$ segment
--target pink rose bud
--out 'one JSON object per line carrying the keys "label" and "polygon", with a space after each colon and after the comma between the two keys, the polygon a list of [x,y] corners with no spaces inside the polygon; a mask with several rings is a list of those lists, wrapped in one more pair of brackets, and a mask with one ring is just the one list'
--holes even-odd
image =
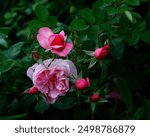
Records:
{"label": "pink rose bud", "polygon": [[86,88],[90,86],[90,83],[89,78],[83,79],[85,78],[80,78],[82,79],[78,79],[75,81],[75,85],[76,89],[81,90]]}
{"label": "pink rose bud", "polygon": [[106,57],[106,56],[109,52],[110,46],[109,45],[105,45],[104,47],[99,48],[94,51],[94,57],[99,60],[100,60]]}
{"label": "pink rose bud", "polygon": [[34,86],[30,88],[29,91],[30,94],[34,94],[38,93],[38,89]]}
{"label": "pink rose bud", "polygon": [[100,96],[96,93],[94,93],[94,94],[90,96],[90,101],[92,102],[96,102],[100,100]]}
{"label": "pink rose bud", "polygon": [[39,54],[37,52],[33,52],[32,55],[34,59],[34,60],[38,60],[39,58]]}

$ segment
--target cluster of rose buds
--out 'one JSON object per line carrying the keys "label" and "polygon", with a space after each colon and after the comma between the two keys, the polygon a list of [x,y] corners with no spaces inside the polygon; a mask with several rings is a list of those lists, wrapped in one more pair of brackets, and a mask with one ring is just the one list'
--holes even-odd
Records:
{"label": "cluster of rose buds", "polygon": [[[33,66],[28,68],[27,72],[27,76],[32,80],[33,84],[33,86],[29,89],[29,93],[32,94],[42,93],[44,98],[47,103],[53,104],[57,100],[59,96],[63,96],[68,92],[69,88],[69,77],[75,78],[75,82],[74,85],[77,90],[83,90],[89,87],[90,87],[90,81],[88,77],[86,78],[78,78],[77,74],[77,70],[75,66],[72,61],[65,59],[46,59],[48,60],[44,60],[41,64],[39,63],[34,64]],[[58,34],[54,34],[52,30],[47,27],[44,27],[40,28],[37,35],[37,39],[41,47],[60,57],[65,57],[69,54],[73,47],[73,43],[71,42],[67,42],[66,39],[65,33],[66,32],[62,31]],[[94,54],[93,54],[96,59],[100,60],[102,59],[108,54],[110,46],[109,45],[105,45],[104,47],[99,48],[95,50]],[[100,96],[96,93],[94,93],[89,97],[91,102],[96,102],[100,100]],[[40,57],[37,52],[33,52],[32,55],[34,59],[34,60],[38,60]]]}

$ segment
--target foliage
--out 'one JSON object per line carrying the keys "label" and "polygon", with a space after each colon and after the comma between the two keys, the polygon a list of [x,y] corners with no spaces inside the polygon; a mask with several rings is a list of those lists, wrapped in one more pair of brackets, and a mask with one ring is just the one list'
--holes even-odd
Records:
{"label": "foliage", "polygon": [[[150,71],[149,67],[150,63],[150,36],[150,4],[149,0],[83,0],[77,1],[69,0],[50,0],[36,0],[30,1],[20,0],[17,3],[13,1],[8,0],[6,1],[1,1],[0,26],[0,119],[93,119],[150,119],[150,94],[149,89],[150,75]],[[46,104],[40,96],[27,94],[26,91],[33,85],[26,75],[27,68],[36,62],[31,54],[36,51],[43,60],[53,56],[50,52],[46,52],[42,49],[37,41],[36,37],[39,28],[43,27],[43,26],[51,28],[56,34],[63,30],[67,33],[68,39],[66,40],[72,40],[74,45],[73,49],[67,58],[74,62],[78,70],[80,77],[89,77],[91,83],[90,87],[82,91],[78,91],[75,89],[73,84],[70,84],[70,91],[64,96],[59,98],[55,104],[51,105]],[[96,60],[93,56],[93,52],[94,50],[107,44],[111,45],[110,54],[102,60]],[[96,92],[101,96],[101,100],[93,104],[89,101],[89,96]]]}

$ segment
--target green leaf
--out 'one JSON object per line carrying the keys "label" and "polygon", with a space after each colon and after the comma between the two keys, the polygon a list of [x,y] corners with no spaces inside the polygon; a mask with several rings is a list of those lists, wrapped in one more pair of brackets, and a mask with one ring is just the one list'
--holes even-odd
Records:
{"label": "green leaf", "polygon": [[141,40],[149,44],[150,44],[150,31],[145,31],[141,33]]}
{"label": "green leaf", "polygon": [[124,51],[125,47],[124,43],[123,43],[122,39],[118,38],[114,39],[110,42],[112,43],[111,47],[111,51],[110,52],[114,58],[115,57],[116,59],[120,59]]}
{"label": "green leaf", "polygon": [[130,11],[125,11],[125,14],[127,18],[128,18],[131,23],[133,23],[133,19],[132,15]]}
{"label": "green leaf", "polygon": [[0,38],[7,38],[9,36],[5,34],[0,32]]}
{"label": "green leaf", "polygon": [[97,102],[100,103],[105,103],[109,101],[103,98],[99,98],[101,99]]}
{"label": "green leaf", "polygon": [[36,105],[34,109],[35,109],[35,111],[42,114],[46,111],[48,110],[49,106],[44,100],[39,100]]}
{"label": "green leaf", "polygon": [[50,28],[55,26],[57,23],[57,17],[55,16],[49,16],[46,21],[46,24],[49,26],[47,27],[51,27]]}
{"label": "green leaf", "polygon": [[[133,8],[127,5],[124,4],[120,6],[119,9],[119,13],[121,13],[121,14],[125,12],[126,11],[131,11]],[[133,12],[132,11],[132,13],[133,13]]]}
{"label": "green leaf", "polygon": [[87,22],[90,24],[93,24],[95,22],[95,18],[91,10],[87,8],[83,8],[85,9],[81,9],[79,12],[79,15]]}
{"label": "green leaf", "polygon": [[9,58],[14,58],[19,55],[19,54],[21,51],[22,45],[23,47],[24,42],[19,42],[11,46],[6,50],[4,51],[4,55],[8,57]]}
{"label": "green leaf", "polygon": [[87,55],[92,56],[93,56],[93,51],[83,50]]}
{"label": "green leaf", "polygon": [[48,17],[49,13],[48,14],[48,9],[42,5],[40,4],[38,4],[35,9],[35,13],[38,19],[42,21],[46,21]]}
{"label": "green leaf", "polygon": [[134,45],[138,43],[140,39],[140,37],[139,33],[136,33],[132,32],[128,35],[127,36],[126,41],[129,45],[130,46]]}
{"label": "green leaf", "polygon": [[113,15],[117,13],[117,9],[116,8],[111,6],[112,7],[108,7],[107,10],[107,14],[109,15]]}
{"label": "green leaf", "polygon": [[7,36],[8,32],[9,34],[10,28],[6,27],[0,27],[0,33],[6,34]]}
{"label": "green leaf", "polygon": [[85,21],[81,19],[77,18],[75,19],[71,22],[71,28],[75,30],[80,31],[87,30],[89,28],[89,24],[88,26]]}
{"label": "green leaf", "polygon": [[62,110],[70,109],[74,107],[77,103],[77,98],[76,100],[75,96],[62,96],[61,98],[60,96],[54,105],[55,108]]}
{"label": "green leaf", "polygon": [[35,20],[30,21],[28,25],[29,25],[30,29],[34,31],[35,32],[37,32],[39,29],[40,28],[44,26],[44,23],[38,20],[34,19]]}
{"label": "green leaf", "polygon": [[0,39],[0,46],[2,46],[6,48],[8,47],[7,41],[5,39],[1,38]]}
{"label": "green leaf", "polygon": [[126,2],[125,0],[126,4],[133,6],[139,6],[140,5],[140,1],[138,0],[126,0]]}
{"label": "green leaf", "polygon": [[97,62],[97,59],[95,57],[91,59],[88,69],[92,68]]}
{"label": "green leaf", "polygon": [[0,62],[0,73],[3,73],[9,71],[11,69],[13,69],[11,68],[15,65],[15,61],[11,59],[6,59],[8,60],[4,60]]}
{"label": "green leaf", "polygon": [[127,83],[126,82],[123,78],[118,78],[116,81],[116,86],[118,90],[118,91],[122,97],[128,109],[128,111],[132,111],[133,107],[132,100],[131,92],[129,88],[128,87]]}
{"label": "green leaf", "polygon": [[133,17],[138,19],[142,19],[142,16],[139,14],[135,12],[131,12]]}
{"label": "green leaf", "polygon": [[8,34],[10,30],[10,28],[4,27],[0,27],[0,38],[7,38],[8,36]]}
{"label": "green leaf", "polygon": [[134,23],[133,31],[136,32],[141,32],[145,30],[146,26],[146,22],[145,21],[141,21],[139,22],[135,24]]}
{"label": "green leaf", "polygon": [[89,104],[91,105],[92,117],[93,117],[96,106],[96,102],[93,102]]}
{"label": "green leaf", "polygon": [[0,116],[0,120],[14,120],[25,119],[26,118],[28,114],[27,113],[23,113],[23,114],[14,115],[6,116]]}
{"label": "green leaf", "polygon": [[87,31],[88,38],[91,40],[95,40],[94,41],[98,38],[99,30],[99,26],[97,25],[93,25],[92,27],[91,25]]}
{"label": "green leaf", "polygon": [[98,8],[99,9],[93,9],[93,13],[95,17],[95,23],[99,25],[99,23],[100,25],[102,21],[103,22],[105,18],[105,13],[102,11],[104,10],[102,10]]}

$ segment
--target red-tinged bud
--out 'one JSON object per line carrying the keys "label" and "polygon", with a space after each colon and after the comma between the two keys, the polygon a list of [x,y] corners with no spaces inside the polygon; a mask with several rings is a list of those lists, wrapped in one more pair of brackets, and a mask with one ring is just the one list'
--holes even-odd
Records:
{"label": "red-tinged bud", "polygon": [[30,88],[29,91],[30,94],[37,94],[38,93],[38,89],[34,86]]}
{"label": "red-tinged bud", "polygon": [[39,54],[37,52],[33,52],[32,55],[34,59],[34,60],[38,60],[39,58]]}
{"label": "red-tinged bud", "polygon": [[77,79],[75,82],[75,86],[77,90],[81,90],[86,88],[90,86],[90,83],[89,78],[83,79],[85,78],[79,78],[81,79]]}
{"label": "red-tinged bud", "polygon": [[95,50],[94,53],[94,57],[99,60],[100,60],[106,57],[106,55],[108,55],[110,47],[109,45],[106,45],[102,47]]}
{"label": "red-tinged bud", "polygon": [[94,94],[90,96],[90,100],[91,102],[95,102],[99,101],[101,97],[96,93],[94,93]]}

